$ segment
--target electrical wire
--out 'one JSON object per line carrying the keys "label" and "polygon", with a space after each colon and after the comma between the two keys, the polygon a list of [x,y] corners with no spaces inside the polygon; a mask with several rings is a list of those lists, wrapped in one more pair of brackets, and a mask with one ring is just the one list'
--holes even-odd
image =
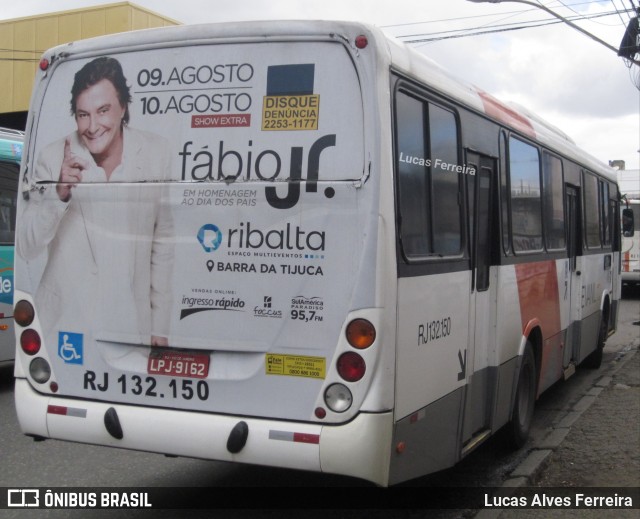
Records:
{"label": "electrical wire", "polygon": [[[478,15],[468,16],[433,20],[429,20],[396,24],[382,25],[379,27],[384,29],[413,25],[428,24],[476,19],[496,16],[496,14],[480,14]],[[506,14],[510,15],[513,14],[538,13],[541,11],[536,8],[531,8],[527,9],[523,9],[503,12],[499,14]],[[602,0],[591,0],[589,1],[579,2],[571,5],[574,6],[587,5],[600,3]],[[628,0],[632,2],[634,0]],[[635,7],[633,7],[634,11]]]}
{"label": "electrical wire", "polygon": [[[628,19],[626,21],[622,16],[622,12],[619,11],[620,20],[622,24],[626,27],[630,19],[632,18],[633,14],[634,13],[629,13]],[[612,5],[613,5],[616,10],[618,9],[616,4],[614,0],[611,0]],[[624,5],[621,6],[624,8]],[[621,0],[621,4],[622,2],[622,0]]]}
{"label": "electrical wire", "polygon": [[[556,24],[565,22],[559,19],[548,18],[543,20],[533,21],[518,22],[507,24],[491,26],[491,30],[484,31],[478,30],[483,27],[479,27],[460,29],[455,29],[430,33],[422,33],[402,35],[396,36],[399,38],[422,38],[418,40],[403,40],[407,43],[428,43],[434,41],[439,41],[445,39],[460,38],[470,36],[483,35],[502,32],[539,27]],[[581,15],[567,18],[571,21],[577,19],[590,19],[615,15],[617,12],[609,12],[605,13],[600,13],[588,16]],[[458,34],[463,32],[466,34]]]}
{"label": "electrical wire", "polygon": [[[574,4],[568,5],[562,0],[555,0],[557,3],[579,16],[583,15],[572,7],[579,5],[580,4]],[[622,24],[626,27],[627,22],[622,18],[622,12],[630,12],[623,7],[620,11],[613,0],[610,0],[613,5],[614,11],[618,13]],[[609,24],[597,21],[593,21],[592,23],[610,27],[614,27],[619,24]],[[536,0],[542,5],[549,7],[545,4],[542,4],[541,0]]]}

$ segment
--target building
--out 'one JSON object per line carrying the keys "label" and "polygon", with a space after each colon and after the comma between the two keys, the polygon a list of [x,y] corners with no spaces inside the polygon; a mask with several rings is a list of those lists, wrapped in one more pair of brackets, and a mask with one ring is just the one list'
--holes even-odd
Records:
{"label": "building", "polygon": [[51,13],[23,18],[0,21],[0,127],[4,127],[24,130],[36,70],[42,53],[49,48],[76,40],[134,30],[180,24],[181,23],[126,1],[87,8]]}
{"label": "building", "polygon": [[640,170],[618,170],[617,177],[621,194],[626,196],[629,199],[640,199]]}

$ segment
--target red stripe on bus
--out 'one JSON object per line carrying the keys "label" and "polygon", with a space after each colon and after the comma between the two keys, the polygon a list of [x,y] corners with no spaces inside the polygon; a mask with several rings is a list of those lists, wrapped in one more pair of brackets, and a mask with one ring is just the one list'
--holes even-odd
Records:
{"label": "red stripe on bus", "polygon": [[301,433],[293,433],[293,441],[296,442],[314,444],[319,444],[319,435],[315,434]]}
{"label": "red stripe on bus", "polygon": [[561,331],[559,294],[557,278],[557,268],[554,260],[540,262],[515,265],[518,288],[523,335],[527,336],[529,324],[535,321],[539,322],[545,340],[555,335]]}
{"label": "red stripe on bus", "polygon": [[48,414],[65,415],[67,414],[67,407],[54,405],[48,405],[48,409],[47,410]]}
{"label": "red stripe on bus", "polygon": [[535,131],[530,121],[524,116],[512,108],[485,92],[478,90],[478,94],[484,106],[484,110],[487,115],[496,119],[524,133],[530,137],[535,139],[536,135]]}
{"label": "red stripe on bus", "polygon": [[[561,333],[560,304],[556,264],[554,260],[535,263],[516,265],[516,275],[518,287],[523,336],[527,337],[536,326],[540,327],[542,334],[542,345],[540,359],[540,381],[546,381],[552,373],[553,366],[562,367],[562,359],[564,343]],[[538,387],[537,397],[543,388],[543,382]],[[555,374],[556,378],[561,376],[561,372]]]}

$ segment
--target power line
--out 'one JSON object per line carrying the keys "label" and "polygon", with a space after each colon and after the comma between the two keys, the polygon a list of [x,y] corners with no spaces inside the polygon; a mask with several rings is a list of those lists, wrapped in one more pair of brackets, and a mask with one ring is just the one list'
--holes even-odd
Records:
{"label": "power line", "polygon": [[[477,15],[431,20],[384,25],[380,26],[382,28],[390,28],[407,26],[412,25],[429,24],[447,22],[469,20],[490,17],[496,17],[496,14],[481,14]],[[499,14],[513,15],[530,13],[534,12],[538,13],[540,10],[536,8],[532,8],[528,9],[523,9],[503,12]],[[571,5],[575,6],[593,4],[598,3],[602,0],[592,0],[588,1],[580,2]],[[632,2],[634,0],[628,0]]]}
{"label": "power line", "polygon": [[[579,16],[583,16],[584,15],[572,7],[576,6],[581,4],[572,4],[568,5],[562,0],[555,0],[558,4]],[[622,10],[618,10],[614,0],[610,0],[613,5],[614,10],[618,13],[622,24],[626,27],[626,21],[622,17],[622,13],[627,12],[622,6]],[[601,22],[596,22],[592,22],[600,25],[613,27],[618,24],[608,24]],[[548,7],[539,0],[538,1],[539,3]]]}
{"label": "power line", "polygon": [[[399,38],[431,37],[419,40],[406,40],[407,43],[426,43],[446,39],[489,34],[500,32],[540,27],[564,22],[561,20],[548,18],[543,20],[533,21],[517,22],[506,24],[490,26],[491,30],[484,31],[480,31],[481,27],[477,27],[461,29],[454,29],[430,33],[423,33],[411,34],[396,36]],[[606,13],[600,13],[588,16],[581,15],[567,18],[571,20],[577,20],[588,19],[611,16],[616,14],[616,12],[608,12]],[[463,32],[467,34],[455,34]],[[441,35],[450,35],[448,36],[439,36]]]}
{"label": "power line", "polygon": [[[619,14],[620,20],[625,27],[626,27],[627,24],[629,20],[626,20],[626,22],[622,16],[622,14],[619,10]],[[611,0],[611,2],[615,9],[617,10],[617,6],[614,0]],[[629,15],[629,19],[631,19],[632,15],[630,13]],[[622,6],[624,10],[624,6],[622,4]],[[621,0],[621,4],[622,2],[622,0]]]}
{"label": "power line", "polygon": [[414,43],[429,43],[449,39],[454,39],[475,36],[479,36],[519,30],[539,27],[563,23],[561,20],[551,20],[546,22],[533,24],[526,26],[511,27],[500,29],[495,29],[464,34],[457,34],[446,36],[435,37],[411,40],[406,40],[405,43],[413,44]]}

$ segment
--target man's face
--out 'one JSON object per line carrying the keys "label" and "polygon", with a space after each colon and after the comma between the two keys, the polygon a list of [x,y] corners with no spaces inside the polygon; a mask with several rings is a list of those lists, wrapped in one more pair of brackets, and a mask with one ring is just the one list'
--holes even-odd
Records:
{"label": "man's face", "polygon": [[118,141],[121,136],[121,122],[126,110],[120,104],[115,87],[109,80],[104,79],[84,90],[76,99],[76,118],[78,133],[91,154],[101,156],[108,155],[114,142]]}

